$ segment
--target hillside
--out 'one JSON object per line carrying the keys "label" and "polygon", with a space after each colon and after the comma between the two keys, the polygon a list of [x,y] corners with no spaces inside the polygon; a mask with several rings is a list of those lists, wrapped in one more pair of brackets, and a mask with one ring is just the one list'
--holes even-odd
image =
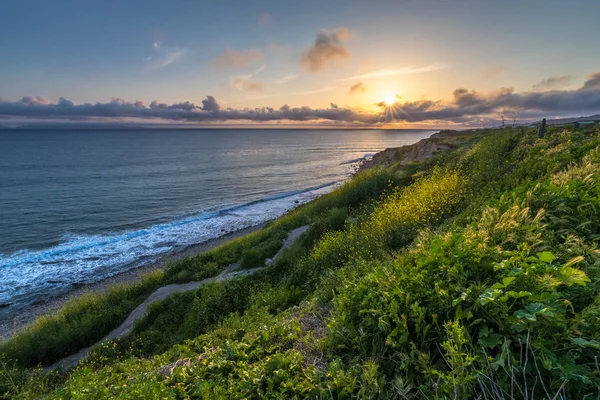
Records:
{"label": "hillside", "polygon": [[[536,129],[443,132],[415,145],[381,152],[343,187],[293,211],[259,231],[148,275],[137,285],[116,287],[106,294],[89,295],[69,303],[54,316],[43,318],[9,341],[0,344],[0,391],[6,398],[47,399],[188,399],[330,398],[405,399],[521,399],[594,399],[600,386],[600,253],[597,247],[600,231],[600,129],[597,125],[551,126],[544,138],[538,138]],[[96,346],[76,368],[67,371],[43,368],[96,343],[119,325],[158,287],[219,277],[232,263],[255,273],[205,284],[153,303],[128,336]],[[289,231],[308,225],[308,230],[273,262],[269,261],[282,247]]]}

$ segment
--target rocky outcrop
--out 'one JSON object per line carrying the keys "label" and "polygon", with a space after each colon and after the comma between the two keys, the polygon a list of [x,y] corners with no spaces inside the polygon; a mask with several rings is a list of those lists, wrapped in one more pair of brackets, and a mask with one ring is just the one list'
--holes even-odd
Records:
{"label": "rocky outcrop", "polygon": [[364,162],[359,170],[364,170],[376,166],[380,166],[387,167],[397,163],[403,165],[414,162],[419,162],[431,157],[437,153],[449,151],[473,137],[474,132],[470,131],[441,131],[426,139],[423,139],[412,145],[404,146],[396,148],[389,148],[374,155],[372,159]]}

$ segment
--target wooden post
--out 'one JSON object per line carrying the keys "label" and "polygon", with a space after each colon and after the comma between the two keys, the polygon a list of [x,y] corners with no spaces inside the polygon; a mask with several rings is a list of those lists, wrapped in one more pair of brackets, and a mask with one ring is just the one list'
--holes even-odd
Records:
{"label": "wooden post", "polygon": [[525,135],[525,129],[526,128],[522,127],[520,129],[520,135],[523,136]]}
{"label": "wooden post", "polygon": [[540,138],[542,138],[545,136],[546,130],[546,120],[545,117],[542,121],[538,134],[539,139]]}

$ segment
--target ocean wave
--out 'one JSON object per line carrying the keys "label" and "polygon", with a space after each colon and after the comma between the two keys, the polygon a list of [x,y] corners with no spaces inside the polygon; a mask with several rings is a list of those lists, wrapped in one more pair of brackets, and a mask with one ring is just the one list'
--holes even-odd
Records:
{"label": "ocean wave", "polygon": [[259,224],[282,215],[294,208],[332,190],[340,181],[335,181],[308,188],[271,195],[253,202],[188,216],[146,228],[106,235],[83,235],[65,234],[63,242],[53,247],[37,251],[21,250],[9,255],[0,255],[0,304],[11,304],[2,309],[2,314],[8,314],[16,308],[28,305],[40,299],[69,290],[74,284],[91,283],[122,272],[153,260],[177,248],[199,243],[222,236],[227,233]]}

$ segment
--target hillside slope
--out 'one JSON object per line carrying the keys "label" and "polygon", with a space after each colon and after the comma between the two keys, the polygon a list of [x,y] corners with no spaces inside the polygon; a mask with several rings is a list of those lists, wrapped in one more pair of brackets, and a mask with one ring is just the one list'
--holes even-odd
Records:
{"label": "hillside slope", "polygon": [[[150,277],[142,284],[72,305],[56,317],[47,318],[1,347],[0,388],[7,398],[168,398],[245,399],[252,398],[358,398],[409,399],[594,398],[600,385],[600,254],[597,245],[600,234],[600,131],[596,124],[577,127],[551,127],[542,140],[533,129],[522,135],[516,130],[477,131],[469,134],[443,133],[410,149],[390,150],[339,190],[297,209],[254,234],[170,267],[163,275]],[[120,321],[157,286],[215,276],[232,261],[251,269],[260,266],[280,248],[286,231],[307,224],[311,228],[272,265],[251,276],[205,285],[196,290],[173,295],[153,305],[128,337],[95,349],[81,366],[66,372],[35,369],[37,363],[48,364],[81,348]],[[115,315],[116,322],[100,323],[108,315]]]}

